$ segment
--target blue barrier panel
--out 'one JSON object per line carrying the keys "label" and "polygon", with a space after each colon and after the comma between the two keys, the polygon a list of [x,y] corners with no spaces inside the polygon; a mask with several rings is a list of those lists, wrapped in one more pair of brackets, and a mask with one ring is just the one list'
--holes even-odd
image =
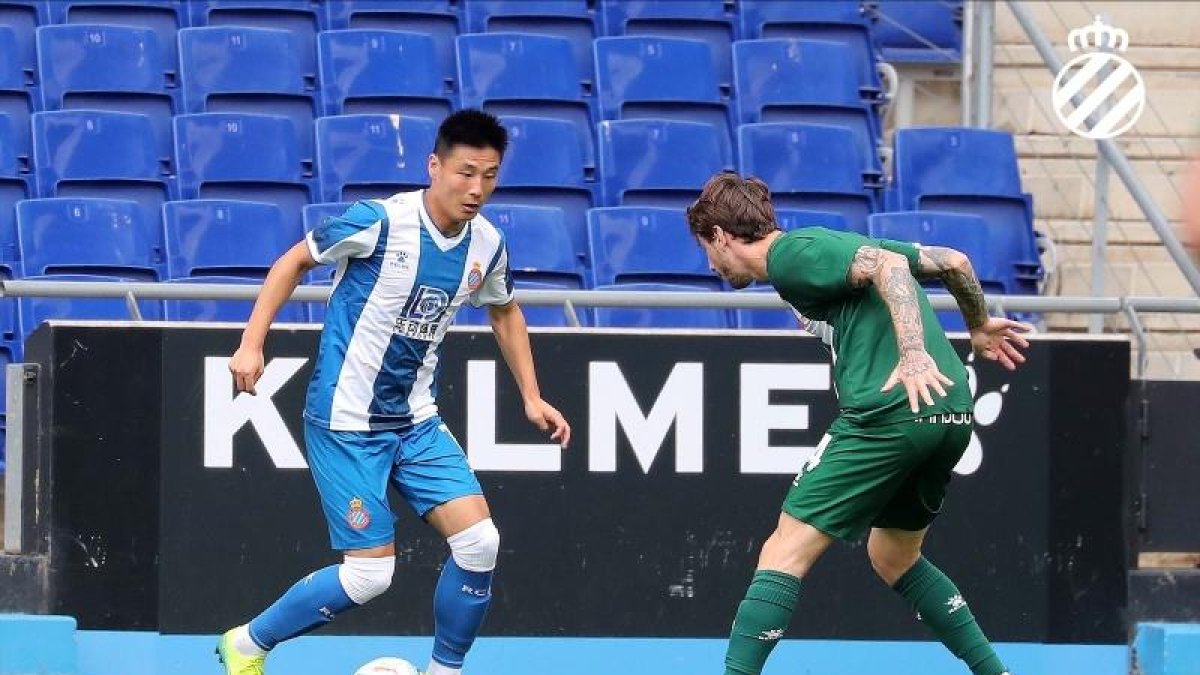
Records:
{"label": "blue barrier panel", "polygon": [[77,655],[75,637],[76,621],[73,617],[55,616],[39,616],[20,614],[0,615],[0,675],[77,675]]}

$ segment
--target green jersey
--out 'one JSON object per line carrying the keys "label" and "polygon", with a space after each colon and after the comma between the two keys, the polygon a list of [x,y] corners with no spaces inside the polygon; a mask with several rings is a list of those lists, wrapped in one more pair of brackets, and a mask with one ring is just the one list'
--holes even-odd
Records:
{"label": "green jersey", "polygon": [[906,256],[914,276],[918,269],[918,248],[912,244],[887,240],[873,240],[860,235],[814,227],[798,229],[777,238],[766,256],[769,280],[779,295],[807,319],[825,322],[829,328],[824,338],[834,354],[834,376],[843,421],[864,425],[878,425],[914,419],[938,413],[966,413],[974,410],[965,367],[949,342],[922,288],[914,282],[922,317],[926,349],[942,373],[954,382],[943,399],[933,391],[934,406],[920,405],[920,413],[911,413],[905,388],[899,384],[886,394],[880,391],[900,359],[891,313],[874,285],[854,289],[849,282],[849,271],[856,252],[863,246],[874,246]]}

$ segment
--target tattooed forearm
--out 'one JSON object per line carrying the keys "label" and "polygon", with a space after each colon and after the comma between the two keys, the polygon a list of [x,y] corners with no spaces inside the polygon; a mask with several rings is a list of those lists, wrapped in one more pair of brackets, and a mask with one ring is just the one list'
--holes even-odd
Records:
{"label": "tattooed forearm", "polygon": [[850,285],[854,288],[863,288],[871,284],[881,268],[884,251],[878,248],[867,246],[863,246],[858,249],[853,259],[849,275]]}
{"label": "tattooed forearm", "polygon": [[920,251],[919,268],[922,278],[940,278],[948,290],[955,298],[968,327],[973,329],[983,325],[987,321],[988,313],[983,291],[968,257],[958,251],[943,247],[922,247]]}
{"label": "tattooed forearm", "polygon": [[892,316],[901,357],[912,350],[924,352],[924,334],[920,307],[914,279],[910,272],[907,259],[900,255],[876,247],[864,246],[857,251],[852,263],[849,277],[852,286],[859,288],[874,284]]}

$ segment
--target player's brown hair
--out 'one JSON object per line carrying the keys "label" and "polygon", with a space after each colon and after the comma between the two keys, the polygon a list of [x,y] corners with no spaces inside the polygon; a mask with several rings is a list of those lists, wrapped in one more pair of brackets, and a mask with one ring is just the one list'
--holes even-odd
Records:
{"label": "player's brown hair", "polygon": [[761,179],[754,177],[744,178],[733,172],[726,171],[715,175],[707,181],[698,199],[686,211],[688,225],[693,235],[706,241],[711,241],[714,236],[714,228],[719,227],[731,235],[747,242],[757,241],[778,229],[768,187]]}

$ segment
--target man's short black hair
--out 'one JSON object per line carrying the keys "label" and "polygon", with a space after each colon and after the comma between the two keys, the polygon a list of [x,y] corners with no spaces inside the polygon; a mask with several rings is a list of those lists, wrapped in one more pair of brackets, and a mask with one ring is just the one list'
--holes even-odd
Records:
{"label": "man's short black hair", "polygon": [[454,146],[463,145],[475,148],[490,148],[496,150],[502,157],[507,149],[508,135],[506,130],[494,115],[475,109],[462,109],[448,116],[439,127],[434,151],[438,156],[443,158],[448,155]]}

